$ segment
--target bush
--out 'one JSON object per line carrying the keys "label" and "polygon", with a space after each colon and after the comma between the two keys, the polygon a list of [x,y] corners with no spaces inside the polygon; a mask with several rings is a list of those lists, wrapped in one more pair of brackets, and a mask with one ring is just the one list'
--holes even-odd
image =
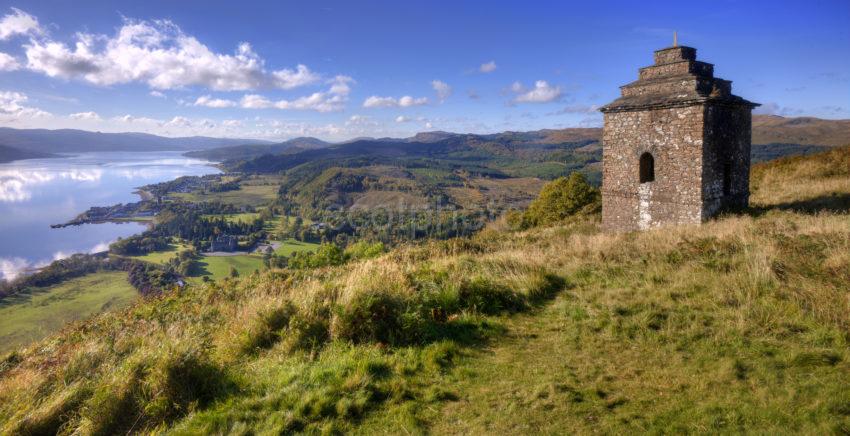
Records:
{"label": "bush", "polygon": [[600,191],[589,184],[583,174],[574,171],[568,178],[561,177],[545,185],[536,199],[531,203],[526,211],[522,213],[515,211],[509,212],[507,219],[509,225],[515,229],[525,229],[537,226],[554,224],[583,211],[594,211],[599,208],[600,200]]}
{"label": "bush", "polygon": [[288,261],[288,267],[296,269],[318,268],[320,267],[342,265],[345,261],[345,257],[343,251],[337,246],[331,243],[322,243],[315,253],[303,252],[295,252]]}
{"label": "bush", "polygon": [[504,311],[515,311],[520,310],[525,307],[525,303],[522,297],[503,284],[494,281],[490,279],[478,276],[472,279],[462,281],[458,288],[458,300],[461,308],[484,314],[495,314]]}
{"label": "bush", "polygon": [[296,311],[295,307],[290,303],[285,303],[284,305],[261,313],[251,322],[239,341],[239,348],[242,354],[246,354],[269,348],[279,341],[283,330],[289,326],[291,319]]}
{"label": "bush", "polygon": [[404,303],[400,298],[383,291],[367,291],[355,295],[347,305],[338,307],[332,326],[332,333],[335,338],[350,340],[355,343],[373,342],[390,343],[404,342],[401,317],[404,311]]}
{"label": "bush", "polygon": [[348,246],[345,250],[345,258],[354,260],[371,258],[378,256],[385,252],[385,245],[381,242],[370,243],[366,241],[360,241]]}

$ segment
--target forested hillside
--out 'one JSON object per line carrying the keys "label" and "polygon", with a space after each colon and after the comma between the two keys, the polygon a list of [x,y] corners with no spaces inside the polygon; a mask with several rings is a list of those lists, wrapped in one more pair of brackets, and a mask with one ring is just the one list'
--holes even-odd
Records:
{"label": "forested hillside", "polygon": [[550,224],[534,222],[520,232],[496,224],[472,237],[402,246],[383,255],[375,252],[334,262],[340,265],[277,270],[187,287],[145,300],[124,311],[101,315],[0,360],[0,431],[9,434],[167,432],[179,434],[315,432],[402,433],[550,433],[568,430],[585,433],[847,433],[850,429],[850,313],[846,309],[850,264],[850,147],[818,155],[789,158],[754,166],[752,207],[743,213],[724,216],[702,225],[626,234],[601,234],[593,207]]}

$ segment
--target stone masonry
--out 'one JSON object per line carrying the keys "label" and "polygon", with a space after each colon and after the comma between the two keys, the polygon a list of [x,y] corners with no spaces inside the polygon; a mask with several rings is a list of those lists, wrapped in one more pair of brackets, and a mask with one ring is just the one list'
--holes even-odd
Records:
{"label": "stone masonry", "polygon": [[724,210],[744,207],[748,205],[751,137],[751,110],[758,105],[731,94],[731,82],[713,76],[713,65],[696,60],[696,49],[682,45],[656,51],[654,65],[640,69],[638,80],[621,87],[621,97],[600,109],[604,115],[603,142],[603,180],[602,184],[603,228],[607,231],[629,231],[676,224],[700,223]]}

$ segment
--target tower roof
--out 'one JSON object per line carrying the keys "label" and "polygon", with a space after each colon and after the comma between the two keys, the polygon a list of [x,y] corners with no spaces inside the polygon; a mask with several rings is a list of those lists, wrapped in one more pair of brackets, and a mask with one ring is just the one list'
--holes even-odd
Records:
{"label": "tower roof", "polygon": [[685,106],[707,102],[755,107],[759,105],[731,94],[731,81],[714,77],[714,65],[696,59],[696,48],[677,45],[654,51],[654,65],[639,69],[639,77],[637,81],[621,86],[621,97],[601,108],[601,112],[615,112],[656,108]]}

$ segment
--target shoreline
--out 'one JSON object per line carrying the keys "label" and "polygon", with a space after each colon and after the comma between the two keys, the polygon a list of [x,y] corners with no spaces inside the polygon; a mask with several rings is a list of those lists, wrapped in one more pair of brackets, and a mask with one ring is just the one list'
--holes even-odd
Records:
{"label": "shoreline", "polygon": [[[45,253],[44,256],[24,257],[9,252],[8,258],[20,261],[21,267],[9,272],[15,279],[10,279],[4,276],[0,277],[0,281],[11,282],[22,276],[28,276],[38,272],[56,261],[55,254]],[[129,216],[117,218],[88,220],[80,222],[56,224],[45,223],[46,231],[54,229],[75,226],[81,226],[85,224],[103,224],[108,223],[117,224],[136,223],[145,225],[127,237],[136,236],[150,229],[154,223],[155,216]],[[202,175],[219,173],[220,171],[215,162],[207,162],[196,165],[188,165],[184,167],[204,167]],[[130,192],[138,197],[141,202],[150,201],[155,198],[151,193],[141,187],[134,187]],[[67,252],[62,251],[63,258],[79,254],[92,254],[108,252],[109,249],[93,253],[87,247],[76,250],[72,249]],[[78,156],[78,153],[64,155],[58,154],[49,158],[52,162],[63,158]],[[150,183],[161,183],[171,181],[189,174],[183,174]],[[15,162],[24,162],[36,159],[18,159],[14,161],[1,163],[0,166]],[[175,150],[169,153],[178,153],[181,157],[183,152]],[[109,239],[108,245],[116,241]],[[137,152],[141,153],[160,153],[158,152]],[[92,246],[99,245],[96,241]]]}

